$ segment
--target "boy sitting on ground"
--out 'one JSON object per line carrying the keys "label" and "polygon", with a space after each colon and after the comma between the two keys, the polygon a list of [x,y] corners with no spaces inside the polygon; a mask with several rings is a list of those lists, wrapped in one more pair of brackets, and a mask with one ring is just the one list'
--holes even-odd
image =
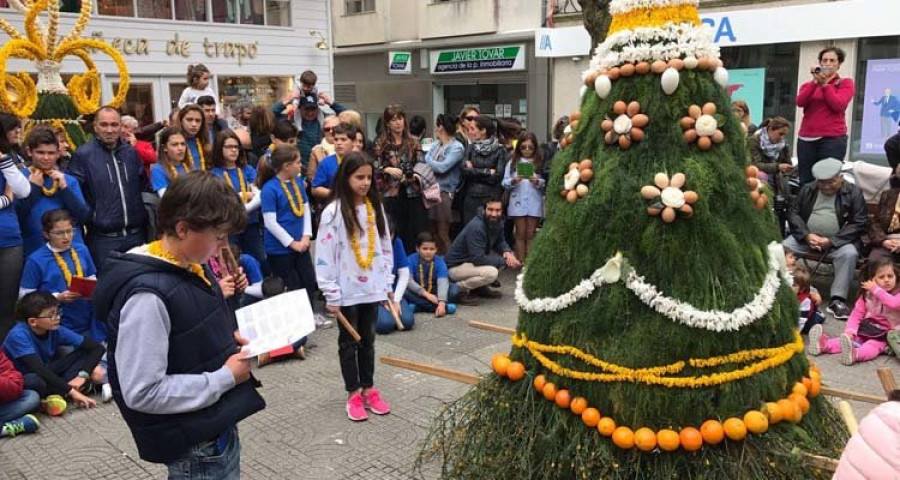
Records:
{"label": "boy sitting on ground", "polygon": [[431,232],[422,232],[416,238],[416,253],[411,254],[408,259],[410,274],[408,285],[404,298],[414,307],[414,312],[427,312],[434,313],[436,318],[455,313],[456,305],[447,301],[455,301],[459,294],[459,289],[455,283],[450,282],[447,266],[443,258],[437,254],[437,243]]}

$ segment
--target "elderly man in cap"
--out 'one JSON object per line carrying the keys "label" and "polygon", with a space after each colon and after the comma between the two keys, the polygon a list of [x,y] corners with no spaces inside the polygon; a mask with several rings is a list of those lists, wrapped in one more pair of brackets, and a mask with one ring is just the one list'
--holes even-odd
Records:
{"label": "elderly man in cap", "polygon": [[319,104],[330,107],[337,115],[347,109],[333,100],[325,93],[306,93],[295,91],[292,95],[283,101],[275,103],[272,108],[277,120],[293,115],[294,123],[298,129],[297,147],[301,155],[301,161],[306,171],[310,160],[310,155],[313,147],[322,141],[324,116]]}
{"label": "elderly man in cap", "polygon": [[784,241],[785,246],[796,253],[808,253],[819,254],[833,262],[835,270],[828,310],[835,318],[844,319],[849,318],[850,310],[846,303],[849,288],[862,244],[861,238],[867,227],[867,215],[865,201],[861,192],[855,185],[845,182],[840,174],[842,161],[832,158],[827,158],[816,163],[811,170],[816,181],[805,185],[792,203],[788,218],[791,233]]}

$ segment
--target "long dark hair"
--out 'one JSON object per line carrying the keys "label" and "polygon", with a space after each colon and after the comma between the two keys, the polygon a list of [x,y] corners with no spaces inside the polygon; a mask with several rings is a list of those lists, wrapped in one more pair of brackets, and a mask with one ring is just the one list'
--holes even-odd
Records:
{"label": "long dark hair", "polygon": [[343,158],[335,179],[334,188],[331,199],[340,201],[340,207],[348,237],[352,237],[363,230],[363,226],[361,225],[355,212],[355,195],[349,183],[350,177],[361,167],[368,166],[372,169],[373,183],[366,194],[375,212],[377,229],[383,237],[387,233],[385,227],[386,223],[380,197],[374,185],[374,175],[375,167],[373,162],[365,155],[359,152],[352,152]]}
{"label": "long dark hair", "polygon": [[452,114],[439,114],[436,118],[435,122],[436,126],[442,127],[447,134],[452,138],[459,128],[460,121],[460,117]]}
{"label": "long dark hair", "polygon": [[534,152],[532,157],[535,172],[539,172],[542,171],[543,161],[541,149],[535,134],[531,132],[525,132],[519,136],[516,146],[512,156],[512,161],[509,162],[509,168],[511,172],[513,172],[518,161],[522,156],[521,151],[521,147],[524,142],[530,142],[534,148]]}
{"label": "long dark hair", "polygon": [[393,143],[393,136],[389,124],[391,120],[399,116],[404,119],[404,128],[402,134],[402,141],[401,148],[407,150],[405,153],[409,159],[415,158],[414,154],[417,149],[416,141],[412,138],[409,132],[409,124],[408,119],[401,105],[394,104],[386,107],[381,118],[383,125],[383,131],[376,140],[376,151],[383,156]]}
{"label": "long dark hair", "polygon": [[[169,154],[165,148],[170,138],[175,135],[182,136],[185,141],[187,140],[183,132],[178,127],[169,127],[161,131],[159,135],[159,143],[157,153],[158,157],[157,162],[162,168],[164,174],[169,181],[173,180],[170,169],[176,166],[169,157]],[[192,162],[188,161],[187,150],[186,150],[182,163],[187,173],[193,170],[194,166]]]}
{"label": "long dark hair", "polygon": [[[198,148],[202,148],[205,157],[209,159],[211,147],[211,140],[209,136],[208,126],[206,120],[205,114],[200,106],[196,104],[187,104],[179,110],[177,126],[183,130],[183,125],[182,120],[189,112],[196,112],[200,115],[201,121],[201,126],[194,140],[198,143]],[[188,138],[185,133],[185,139],[188,140]]]}
{"label": "long dark hair", "polygon": [[8,113],[0,113],[0,152],[7,154],[13,152],[21,156],[21,144],[10,144],[7,139],[7,134],[16,128],[21,128],[21,120],[17,117]]}
{"label": "long dark hair", "polygon": [[247,164],[246,152],[242,147],[242,142],[236,133],[231,130],[223,130],[217,134],[212,154],[212,162],[215,167],[225,168],[224,148],[225,140],[232,139],[238,143],[239,153],[236,164],[238,168],[243,169]]}
{"label": "long dark hair", "polygon": [[291,163],[300,157],[300,152],[295,146],[283,144],[276,146],[272,153],[265,158],[260,160],[258,167],[257,186],[261,188],[271,179],[275,177],[277,173],[281,171],[285,164]]}

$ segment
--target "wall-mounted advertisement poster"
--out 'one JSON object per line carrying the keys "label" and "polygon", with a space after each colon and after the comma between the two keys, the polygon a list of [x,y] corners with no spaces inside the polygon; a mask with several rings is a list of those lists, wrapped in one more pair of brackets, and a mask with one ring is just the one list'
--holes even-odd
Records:
{"label": "wall-mounted advertisement poster", "polygon": [[884,154],[884,144],[887,139],[898,131],[898,122],[900,122],[900,59],[868,60],[864,96],[864,102],[860,148],[860,154]]}
{"label": "wall-mounted advertisement poster", "polygon": [[760,125],[763,119],[764,100],[766,75],[766,68],[749,68],[747,69],[735,69],[729,70],[729,83],[726,89],[729,94],[732,101],[741,100],[746,102],[750,110],[751,123],[755,125]]}

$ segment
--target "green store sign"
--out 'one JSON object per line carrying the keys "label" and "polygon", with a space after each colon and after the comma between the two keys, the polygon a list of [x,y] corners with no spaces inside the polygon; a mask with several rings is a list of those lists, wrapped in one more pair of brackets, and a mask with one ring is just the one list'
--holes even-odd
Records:
{"label": "green store sign", "polygon": [[525,70],[525,44],[519,45],[430,51],[431,74],[465,73],[491,72]]}
{"label": "green store sign", "polygon": [[388,52],[388,74],[394,74],[409,75],[412,73],[411,62],[412,56],[411,52],[390,51],[392,52]]}

